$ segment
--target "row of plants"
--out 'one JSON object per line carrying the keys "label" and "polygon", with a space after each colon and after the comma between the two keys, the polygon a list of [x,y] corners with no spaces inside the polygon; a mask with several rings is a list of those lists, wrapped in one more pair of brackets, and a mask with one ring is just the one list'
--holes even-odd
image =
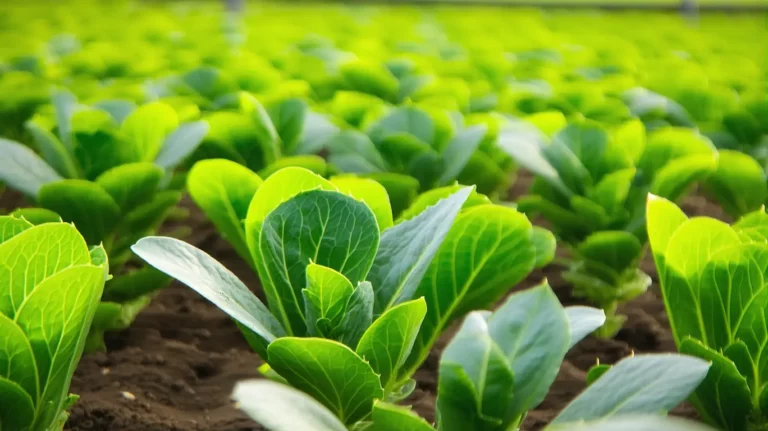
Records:
{"label": "row of plants", "polygon": [[[440,360],[437,429],[519,429],[527,412],[542,402],[569,348],[590,333],[612,338],[625,323],[619,306],[645,292],[652,280],[638,266],[650,243],[680,355],[641,355],[589,371],[590,387],[562,412],[548,429],[617,429],[694,426],[649,416],[670,410],[689,395],[706,423],[727,430],[759,429],[765,423],[761,356],[766,331],[762,255],[766,197],[765,152],[768,118],[765,79],[753,57],[762,49],[749,34],[753,20],[703,17],[700,30],[681,29],[675,19],[647,14],[658,26],[631,36],[614,28],[627,22],[524,11],[514,17],[529,37],[514,37],[498,30],[509,13],[475,8],[469,14],[484,25],[479,30],[454,9],[355,9],[358,15],[309,7],[292,10],[289,25],[280,6],[261,6],[241,20],[211,20],[210,9],[117,7],[105,19],[83,25],[96,6],[77,17],[55,7],[40,21],[23,20],[35,7],[11,9],[1,38],[42,26],[21,44],[3,47],[0,87],[10,89],[1,99],[0,182],[25,196],[30,204],[0,218],[4,315],[10,336],[0,358],[8,371],[0,377],[0,425],[11,430],[60,430],[74,399],[66,393],[80,353],[105,349],[104,332],[125,329],[158,291],[177,278],[229,314],[265,363],[260,371],[271,380],[240,384],[234,395],[245,411],[270,429],[429,429],[433,426],[399,406],[417,386],[412,377],[449,324],[464,321]],[[176,207],[185,191],[259,277],[267,304],[212,257],[184,241],[184,227],[165,237],[155,236],[165,221],[184,222],[185,212]],[[526,276],[556,259],[575,294],[597,307],[562,307],[546,283],[510,296],[495,313],[489,312]],[[698,186],[737,221],[732,227],[710,219],[688,219],[673,205]],[[519,166],[536,177],[527,195],[514,202],[504,202]],[[130,17],[138,26],[119,35],[105,29]],[[726,51],[712,28],[744,42]],[[551,232],[528,221],[541,215]],[[665,45],[673,35],[684,53]],[[568,258],[555,258],[556,239]]]}

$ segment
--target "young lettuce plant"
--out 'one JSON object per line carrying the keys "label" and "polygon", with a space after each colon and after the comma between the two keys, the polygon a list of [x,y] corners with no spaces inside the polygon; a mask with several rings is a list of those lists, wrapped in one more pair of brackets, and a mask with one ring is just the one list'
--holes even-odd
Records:
{"label": "young lettuce plant", "polygon": [[555,233],[571,250],[573,258],[563,276],[573,287],[575,296],[584,298],[606,311],[607,322],[599,331],[600,336],[611,337],[622,327],[625,317],[616,313],[619,305],[644,293],[652,280],[638,268],[646,239],[644,224],[644,196],[648,191],[675,200],[681,198],[693,182],[704,178],[716,168],[717,153],[707,139],[688,129],[665,128],[654,131],[646,139],[644,126],[637,120],[621,126],[611,133],[595,123],[585,122],[569,124],[550,140],[523,123],[513,124],[501,132],[499,144],[523,166],[535,174],[536,178],[529,195],[518,200],[518,209],[529,214],[539,214],[552,224]]}
{"label": "young lettuce plant", "polygon": [[763,430],[768,426],[768,392],[766,388],[765,347],[768,342],[768,325],[766,319],[768,288],[765,281],[768,274],[768,216],[763,209],[746,215],[732,225],[706,217],[687,218],[683,212],[670,201],[651,195],[647,207],[648,233],[666,307],[675,341],[680,352],[701,357],[713,364],[707,377],[691,399],[704,421],[722,430]]}
{"label": "young lettuce plant", "polygon": [[393,109],[367,126],[367,134],[359,131],[346,130],[326,141],[329,161],[343,172],[360,174],[377,180],[386,187],[391,199],[395,216],[406,209],[418,193],[457,182],[476,185],[478,192],[493,197],[507,190],[513,168],[510,157],[494,151],[495,147],[484,142],[489,130],[485,124],[465,126],[461,115],[450,116],[446,113],[431,115],[425,110],[410,105]]}
{"label": "young lettuce plant", "polygon": [[13,213],[35,223],[63,220],[74,223],[89,245],[102,245],[110,256],[110,271],[117,276],[108,282],[87,346],[88,350],[104,349],[103,331],[124,329],[132,322],[135,316],[150,300],[150,293],[167,285],[171,279],[150,267],[123,271],[131,256],[129,246],[140,238],[154,232],[180,200],[181,192],[170,187],[174,170],[195,148],[208,130],[205,122],[178,124],[175,111],[159,101],[124,111],[117,109],[106,110],[79,106],[69,94],[59,93],[54,98],[56,125],[44,125],[44,118],[33,119],[26,125],[40,151],[41,157],[24,144],[0,139],[0,150],[4,155],[0,162],[0,180],[25,195],[36,204],[35,208],[19,209]]}
{"label": "young lettuce plant", "polygon": [[197,151],[189,161],[190,166],[196,161],[213,158],[221,158],[235,161],[265,177],[282,167],[291,166],[302,166],[323,176],[327,176],[330,168],[324,159],[314,154],[320,151],[327,139],[338,132],[338,128],[320,114],[310,111],[305,102],[299,99],[289,99],[273,103],[266,108],[254,97],[247,93],[241,92],[227,95],[218,102],[216,111],[203,116],[210,125],[210,130]]}
{"label": "young lettuce plant", "polygon": [[61,431],[68,416],[67,411],[77,400],[77,396],[69,394],[69,387],[76,366],[83,352],[90,326],[96,312],[108,274],[107,254],[101,246],[89,249],[85,240],[71,224],[61,222],[47,223],[36,226],[21,218],[3,215],[0,220],[0,330],[3,340],[0,344],[0,424],[4,430],[33,431]]}
{"label": "young lettuce plant", "polygon": [[[370,429],[378,431],[461,431],[465,430],[492,431],[519,430],[528,411],[541,403],[555,379],[567,351],[606,320],[603,311],[587,307],[562,307],[549,286],[545,284],[511,295],[496,312],[478,311],[469,313],[460,329],[445,349],[440,360],[435,428],[405,407],[382,399],[376,400],[370,417],[356,425],[353,429]],[[547,430],[570,430],[580,426],[605,424],[632,415],[659,415],[667,412],[687,397],[706,376],[710,364],[697,358],[671,354],[631,356],[610,367],[552,421]],[[346,430],[346,426],[324,404],[322,399],[315,399],[276,382],[252,381],[238,384],[233,395],[240,407],[268,429],[276,431],[301,430]]]}
{"label": "young lettuce plant", "polygon": [[[489,307],[536,267],[545,264],[553,256],[554,240],[547,230],[533,228],[525,217],[513,209],[491,204],[467,187],[456,186],[434,191],[416,202],[412,217],[394,224],[385,189],[373,180],[347,176],[325,179],[305,169],[293,167],[280,170],[264,181],[243,167],[227,160],[211,160],[199,163],[190,174],[190,191],[208,216],[257,271],[267,298],[268,308],[229,271],[205,253],[179,240],[161,237],[146,237],[133,246],[133,251],[151,265],[190,286],[237,320],[254,349],[266,360],[270,371],[322,401],[349,425],[369,415],[375,399],[401,399],[416,387],[411,377],[446,326],[473,309]],[[358,383],[350,387],[347,379],[354,374]]]}

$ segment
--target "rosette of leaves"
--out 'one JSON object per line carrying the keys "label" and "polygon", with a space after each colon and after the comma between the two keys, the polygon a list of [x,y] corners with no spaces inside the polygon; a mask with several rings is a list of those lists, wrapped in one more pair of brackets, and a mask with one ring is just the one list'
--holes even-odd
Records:
{"label": "rosette of leaves", "polygon": [[162,103],[156,102],[135,108],[129,104],[112,104],[95,107],[79,106],[69,94],[61,93],[54,98],[56,120],[46,124],[46,117],[37,117],[26,124],[40,155],[21,143],[0,139],[0,150],[4,155],[0,162],[0,179],[10,187],[24,194],[36,207],[17,209],[13,214],[23,217],[34,224],[61,220],[74,223],[89,245],[102,245],[110,256],[110,270],[116,277],[107,283],[87,347],[88,350],[104,349],[103,331],[124,329],[132,322],[136,314],[149,302],[151,293],[167,285],[171,279],[150,267],[138,267],[131,263],[130,245],[140,238],[156,231],[181,198],[181,192],[171,187],[174,170],[197,146],[209,128],[204,121],[179,124],[174,110]]}
{"label": "rosette of leaves", "polygon": [[69,393],[70,382],[85,345],[88,332],[97,309],[108,274],[107,255],[101,246],[90,248],[72,224],[57,222],[35,226],[21,218],[3,215],[0,219],[0,329],[3,341],[0,346],[0,426],[5,430],[32,431],[61,431],[68,416],[67,410],[77,401],[77,396]]}
{"label": "rosette of leaves", "polygon": [[327,141],[328,160],[342,172],[354,173],[375,179],[386,187],[396,216],[410,205],[418,193],[457,182],[476,185],[478,193],[494,197],[507,190],[514,168],[510,158],[496,149],[487,125],[483,123],[465,126],[461,115],[450,115],[446,112],[431,113],[415,106],[404,106],[393,109],[377,120],[369,122],[366,133],[346,129]]}
{"label": "rosette of leaves", "polygon": [[[439,370],[435,427],[409,409],[380,398],[375,401],[371,416],[352,428],[381,431],[462,431],[466,430],[489,431],[519,430],[528,411],[541,403],[555,379],[567,351],[580,340],[601,325],[605,319],[602,311],[587,307],[562,307],[547,283],[510,296],[496,312],[478,311],[470,313],[441,356]],[[600,376],[593,376],[591,385],[568,405],[545,429],[549,431],[583,429],[631,429],[627,428],[610,428],[611,424],[627,423],[628,417],[635,417],[639,424],[665,423],[660,417],[686,398],[706,376],[710,364],[697,358],[672,354],[633,356],[622,360],[612,367],[602,366]],[[348,428],[323,402],[279,383],[261,380],[238,383],[233,396],[242,409],[261,424],[274,431],[304,430],[311,431],[329,430],[342,431]]]}
{"label": "rosette of leaves", "polygon": [[25,137],[24,123],[33,116],[38,108],[48,102],[50,95],[50,87],[44,78],[33,72],[21,68],[17,65],[11,65],[10,70],[0,72],[0,94],[4,94],[0,99],[0,135],[13,139],[20,140]]}
{"label": "rosette of leaves", "polygon": [[746,215],[732,225],[707,217],[689,218],[670,201],[650,195],[647,208],[648,233],[666,307],[675,341],[680,352],[701,357],[713,364],[707,377],[691,399],[703,420],[720,430],[763,430],[768,422],[765,403],[768,398],[765,382],[765,347],[768,342],[768,325],[765,318],[768,294],[768,216],[763,209]]}
{"label": "rosette of leaves", "polygon": [[[197,164],[189,176],[191,195],[229,241],[256,268],[269,305],[265,305],[227,269],[205,253],[182,241],[161,237],[146,237],[133,246],[134,252],[150,264],[190,286],[236,319],[252,346],[270,366],[268,372],[317,397],[348,425],[368,417],[375,399],[401,399],[416,387],[411,375],[425,359],[444,327],[474,309],[490,306],[530,272],[550,260],[554,251],[554,239],[548,231],[533,228],[525,217],[512,208],[494,205],[468,187],[454,186],[434,191],[418,199],[407,218],[394,224],[386,190],[373,180],[347,176],[325,179],[303,168],[284,168],[263,181],[257,175],[230,161],[210,160]],[[348,385],[349,375],[355,375],[360,383]]]}
{"label": "rosette of leaves", "polygon": [[265,108],[254,96],[244,92],[228,94],[218,102],[216,111],[208,113],[203,117],[210,125],[210,130],[194,155],[188,162],[189,166],[200,160],[215,158],[232,160],[266,177],[283,167],[290,166],[302,166],[325,177],[330,173],[330,168],[322,157],[316,155],[331,136],[338,132],[338,128],[321,114],[312,112],[303,100],[292,98],[276,102]]}
{"label": "rosette of leaves", "polygon": [[572,123],[549,139],[521,122],[502,131],[499,143],[519,164],[535,174],[536,178],[528,195],[518,199],[518,208],[525,213],[541,215],[551,224],[555,233],[570,249],[572,258],[563,276],[573,287],[574,295],[585,299],[606,311],[607,321],[597,334],[611,338],[622,327],[625,317],[616,313],[617,306],[644,293],[652,280],[637,267],[644,252],[645,237],[644,216],[645,195],[648,191],[674,200],[681,199],[693,183],[704,178],[716,169],[717,154],[709,140],[690,129],[672,128],[658,129],[646,137],[644,125],[638,121],[631,121],[610,132],[594,122]]}

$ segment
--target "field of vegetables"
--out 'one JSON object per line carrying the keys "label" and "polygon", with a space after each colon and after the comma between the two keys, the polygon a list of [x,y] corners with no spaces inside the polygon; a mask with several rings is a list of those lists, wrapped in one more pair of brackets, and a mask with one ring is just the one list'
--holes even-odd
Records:
{"label": "field of vegetables", "polygon": [[768,138],[768,33],[766,15],[541,10],[498,7],[288,5],[249,3],[241,14],[225,11],[218,2],[80,2],[0,4],[0,430],[5,431],[365,431],[616,431],[759,431],[768,429]]}

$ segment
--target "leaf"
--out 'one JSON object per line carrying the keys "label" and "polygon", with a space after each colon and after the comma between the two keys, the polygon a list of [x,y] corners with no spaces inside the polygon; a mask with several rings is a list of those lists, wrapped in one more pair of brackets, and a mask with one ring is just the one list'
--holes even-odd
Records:
{"label": "leaf", "polygon": [[29,148],[21,144],[5,139],[0,139],[0,152],[3,156],[0,160],[0,181],[28,196],[36,197],[41,187],[48,184],[61,180],[63,178]]}
{"label": "leaf", "polygon": [[135,156],[135,161],[153,162],[163,148],[166,137],[178,128],[178,117],[175,111],[168,105],[161,102],[152,102],[139,107],[130,114],[121,125],[121,131],[130,145],[131,151]]}
{"label": "leaf", "polygon": [[[309,394],[328,408],[347,425],[353,424],[370,414],[375,400],[384,396],[378,377],[369,364],[343,344],[326,339],[285,337],[274,341],[268,346],[268,364],[293,386]],[[349,384],[349,376],[354,376],[355,384]]]}
{"label": "leaf", "polygon": [[552,424],[561,424],[571,422],[593,420],[632,414],[655,414],[669,411],[687,398],[705,377],[710,365],[705,361],[692,357],[673,354],[655,354],[653,355],[638,355],[623,359],[615,365],[574,400],[553,420]]}
{"label": "leaf", "polygon": [[545,283],[534,288],[511,295],[504,304],[488,319],[489,332],[494,341],[499,345],[510,364],[515,377],[514,396],[508,410],[511,417],[519,417],[542,402],[557,374],[570,344],[570,340],[567,315],[549,286]]}
{"label": "leaf", "polygon": [[599,328],[605,323],[606,317],[604,311],[596,308],[581,306],[571,306],[564,309],[569,322],[570,334],[570,344],[569,349],[576,345],[581,340]]}
{"label": "leaf", "polygon": [[536,251],[530,239],[531,225],[525,216],[512,209],[494,205],[482,205],[467,209],[458,216],[416,290],[414,297],[424,297],[427,301],[427,313],[405,370],[412,373],[423,362],[442,331],[453,321],[471,311],[490,307],[512,287],[532,271],[536,257]]}
{"label": "leaf", "polygon": [[1,244],[12,238],[22,232],[34,226],[32,225],[34,224],[18,216],[15,213],[10,216],[0,216],[0,244]]}
{"label": "leaf", "polygon": [[404,407],[377,400],[374,404],[372,416],[373,427],[372,431],[432,431],[435,429],[423,419],[409,409]]}
{"label": "leaf", "polygon": [[605,265],[619,273],[627,270],[634,265],[640,258],[643,251],[643,247],[637,237],[626,231],[599,231],[586,238],[578,247],[578,252],[584,259]]}
{"label": "leaf", "polygon": [[210,128],[209,124],[205,121],[197,121],[188,123],[182,124],[165,137],[159,152],[154,160],[155,164],[166,170],[172,170],[184,161],[203,141]]}
{"label": "leaf", "polygon": [[380,314],[393,305],[411,299],[434,257],[451,227],[460,210],[473,189],[468,187],[460,190],[448,197],[443,199],[414,218],[396,225],[384,231],[368,278],[376,288],[375,313]]}
{"label": "leaf", "polygon": [[[552,144],[544,150],[545,155],[564,178],[579,178],[577,187],[584,183],[584,173],[580,170],[585,169],[591,179],[592,183],[596,183],[609,171],[612,166],[606,166],[606,155],[609,145],[607,132],[596,123],[584,122],[582,123],[571,123],[554,136]],[[571,153],[566,153],[564,148],[568,149]],[[570,159],[571,154],[577,159]],[[567,179],[566,184],[571,184]]]}
{"label": "leaf", "polygon": [[94,104],[94,107],[109,113],[116,123],[119,124],[123,123],[128,116],[137,108],[136,104],[132,102],[124,100],[104,100]]}
{"label": "leaf", "polygon": [[108,235],[112,234],[120,221],[121,215],[120,208],[113,198],[101,187],[97,184],[89,181],[74,179],[70,179],[48,184],[41,188],[37,200],[39,205],[57,213],[65,221],[74,223],[89,245],[96,245],[107,239]]}
{"label": "leaf", "polygon": [[122,211],[127,211],[142,203],[147,202],[155,193],[159,187],[163,174],[163,170],[157,166],[151,163],[130,163],[113,168],[105,172],[98,177],[95,182],[109,194]]}
{"label": "leaf", "polygon": [[32,398],[19,385],[12,381],[0,377],[0,404],[3,408],[0,408],[0,423],[4,429],[13,430],[22,430],[27,429],[32,426],[35,415],[35,409]]}
{"label": "leaf", "polygon": [[531,230],[531,241],[535,249],[536,260],[534,264],[536,268],[541,268],[547,265],[554,259],[556,251],[556,240],[554,235],[550,231],[538,226],[533,226]]}
{"label": "leaf", "polygon": [[238,403],[238,407],[244,411],[261,425],[272,431],[293,431],[297,430],[310,431],[344,431],[348,429],[327,408],[314,399],[302,392],[285,385],[267,380],[250,380],[242,382],[238,382],[231,397]]}
{"label": "leaf", "polygon": [[[28,337],[38,370],[41,391],[38,406],[41,406],[36,419],[36,423],[49,424],[58,416],[60,408],[67,398],[70,382],[76,366],[84,349],[85,339],[103,290],[104,280],[104,268],[89,266],[71,266],[38,283],[17,311],[16,322]],[[53,319],[49,316],[68,316],[63,320]]]}
{"label": "leaf", "polygon": [[412,136],[424,143],[429,144],[433,144],[435,133],[435,128],[434,123],[430,116],[424,111],[414,107],[405,106],[394,109],[371,127],[368,133],[374,143],[378,145],[386,138],[393,135],[405,133]]}
{"label": "leaf", "polygon": [[71,93],[65,90],[55,92],[52,97],[52,102],[54,109],[59,139],[64,145],[67,150],[71,150],[73,146],[70,135],[72,128],[71,122],[73,116],[77,109],[77,98]]}
{"label": "leaf", "polygon": [[617,430],[626,431],[646,431],[650,430],[669,431],[714,431],[706,426],[695,422],[673,417],[667,417],[655,415],[642,415],[640,416],[628,415],[625,416],[587,422],[571,423],[566,423],[558,425],[553,425],[544,429],[547,431],[613,431]]}
{"label": "leaf", "polygon": [[3,334],[3,339],[0,345],[0,381],[7,379],[15,384],[33,400],[37,401],[41,391],[35,360],[30,342],[22,329],[12,319],[0,313],[0,330]]}
{"label": "leaf", "polygon": [[107,282],[103,298],[104,301],[122,302],[131,301],[166,287],[172,281],[168,276],[152,267],[143,267],[121,275]]}
{"label": "leaf", "polygon": [[674,201],[682,197],[687,188],[697,181],[702,180],[715,170],[717,165],[717,153],[696,155],[678,158],[657,170],[650,188],[651,193]]}
{"label": "leaf", "polygon": [[356,351],[359,356],[368,361],[372,368],[380,377],[381,383],[386,393],[392,392],[397,381],[398,371],[404,364],[410,353],[427,310],[427,305],[423,298],[402,303],[387,310],[365,331],[357,346]]}
{"label": "leaf", "polygon": [[324,116],[320,114],[312,112],[308,112],[305,117],[302,135],[297,147],[296,147],[293,154],[313,154],[319,152],[322,148],[326,146],[329,140],[338,134],[339,128]]}
{"label": "leaf", "polygon": [[[330,333],[340,325],[346,310],[347,304],[355,289],[350,281],[341,274],[334,270],[311,262],[306,268],[306,276],[307,282],[306,287],[302,291],[308,334],[312,336],[319,336],[325,338],[331,338]],[[322,319],[328,323],[327,328],[319,328],[317,322]]]}
{"label": "leaf", "polygon": [[729,150],[719,150],[716,169],[705,179],[705,186],[727,213],[735,218],[752,211],[758,210],[768,200],[768,186],[766,182],[766,175],[763,169],[756,160],[746,154]]}
{"label": "leaf", "polygon": [[366,177],[375,180],[385,187],[391,204],[393,216],[396,217],[404,210],[410,206],[412,202],[416,197],[418,193],[420,185],[418,181],[414,178],[406,175],[389,172],[380,172],[366,175]]}
{"label": "leaf", "polygon": [[164,237],[145,237],[131,247],[134,253],[159,270],[187,285],[213,303],[238,322],[251,330],[268,343],[285,334],[284,329],[267,308],[235,275],[206,253],[180,240]]}
{"label": "leaf", "polygon": [[349,300],[346,307],[346,312],[343,318],[340,327],[342,331],[338,340],[354,349],[356,347],[365,330],[371,325],[373,318],[374,294],[371,283],[366,281],[358,284]]}
{"label": "leaf", "polygon": [[339,72],[344,82],[350,89],[364,93],[371,94],[388,101],[394,102],[397,96],[399,83],[396,78],[382,65],[366,61],[354,60],[341,65]]}
{"label": "leaf", "polygon": [[379,151],[367,135],[358,131],[350,130],[345,130],[340,132],[325,143],[329,153],[328,159],[330,163],[337,166],[342,172],[355,173],[368,173],[385,171],[387,166]]}
{"label": "leaf", "polygon": [[339,191],[365,203],[373,212],[376,218],[380,231],[384,231],[393,225],[392,211],[386,189],[376,181],[349,175],[331,177],[330,182],[339,189]]}
{"label": "leaf", "polygon": [[78,170],[72,157],[58,138],[50,131],[44,128],[35,122],[31,120],[25,123],[25,128],[31,135],[36,145],[43,157],[58,174],[65,178],[76,178],[78,175]]}
{"label": "leaf", "polygon": [[300,99],[287,99],[271,106],[267,110],[275,127],[277,134],[280,138],[284,148],[288,154],[293,154],[299,143],[302,136],[306,113],[308,108],[305,102]]}
{"label": "leaf", "polygon": [[120,134],[117,125],[108,113],[94,109],[88,109],[76,112],[72,118],[72,153],[82,171],[81,177],[91,181],[107,170],[124,163],[141,161],[130,142],[126,142],[124,136]]}
{"label": "leaf", "polygon": [[485,136],[487,132],[487,126],[480,124],[463,129],[458,132],[447,145],[443,151],[442,156],[445,161],[445,167],[437,181],[437,185],[447,185],[457,178],[467,164],[471,156],[477,149]]}
{"label": "leaf", "polygon": [[747,429],[747,420],[753,408],[750,391],[745,378],[739,372],[733,362],[694,339],[686,338],[678,345],[681,353],[692,355],[710,362],[711,366],[705,378],[691,398],[691,402],[702,416],[705,422],[715,425],[717,428],[731,430]]}
{"label": "leaf", "polygon": [[[17,320],[16,316],[26,299],[40,283],[67,268],[72,266],[89,264],[91,260],[87,245],[74,226],[62,223],[55,223],[29,228],[0,244],[0,262],[5,262],[0,268],[0,280],[5,287],[0,293],[0,313]],[[34,267],[34,271],[28,270]]]}
{"label": "leaf", "polygon": [[671,238],[679,227],[688,220],[685,214],[674,204],[668,200],[649,193],[647,200],[646,209],[646,215],[648,236],[656,263],[657,267],[661,273],[666,266],[663,258]]}
{"label": "leaf", "polygon": [[263,182],[260,177],[247,168],[236,163],[222,159],[211,159],[198,162],[192,168],[187,177],[187,186],[191,197],[213,223],[224,239],[230,242],[239,255],[250,264],[252,257],[246,241],[244,222],[247,216],[249,207],[257,190]]}
{"label": "leaf", "polygon": [[[696,130],[676,127],[666,127],[655,131],[649,135],[643,155],[637,165],[638,171],[646,178],[655,179],[659,171],[668,166],[675,166],[669,162],[679,158],[697,155],[702,156],[709,155],[716,156],[712,143],[705,137],[701,135]],[[716,167],[713,163],[712,168]]]}
{"label": "leaf", "polygon": [[513,403],[513,372],[503,352],[492,338],[485,318],[480,312],[473,312],[467,316],[459,331],[445,349],[440,361],[437,407],[440,423],[440,429],[445,431],[497,429],[508,419],[509,406]]}
{"label": "leaf", "polygon": [[267,178],[278,171],[288,167],[298,167],[306,169],[318,175],[323,176],[328,175],[329,167],[325,160],[321,157],[316,155],[300,155],[294,156],[283,157],[259,171],[258,174],[263,178]]}
{"label": "leaf", "polygon": [[[336,191],[312,190],[300,194],[281,204],[265,218],[259,241],[259,255],[261,259],[260,277],[270,305],[290,334],[302,335],[306,333],[306,325],[301,294],[306,282],[305,268],[311,261],[338,271],[354,284],[364,280],[373,262],[380,241],[375,216],[365,204]],[[267,186],[267,181],[256,195]]]}
{"label": "leaf", "polygon": [[57,222],[61,221],[60,216],[55,212],[42,208],[28,207],[30,208],[20,208],[13,211],[10,215],[14,217],[24,218],[27,221],[33,225],[36,225],[53,222]]}

